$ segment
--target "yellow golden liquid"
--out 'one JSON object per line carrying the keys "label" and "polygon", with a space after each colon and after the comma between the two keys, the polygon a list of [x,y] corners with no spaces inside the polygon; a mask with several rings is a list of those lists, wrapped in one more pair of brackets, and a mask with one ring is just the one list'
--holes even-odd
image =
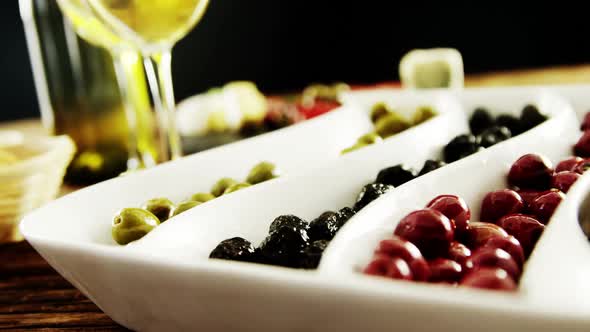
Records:
{"label": "yellow golden liquid", "polygon": [[68,18],[78,35],[92,44],[109,49],[122,46],[123,41],[107,27],[96,17],[87,0],[57,0],[62,11]]}
{"label": "yellow golden liquid", "polygon": [[[151,111],[151,106],[141,58],[138,51],[115,34],[96,17],[87,0],[57,0],[60,8],[67,18],[78,35],[90,44],[110,50],[113,57],[111,58],[108,53],[104,55],[105,59],[111,63],[104,62],[104,68],[111,68],[114,61],[123,71],[127,81],[124,87],[135,115],[137,141],[135,142],[137,150],[145,158],[156,159],[156,144],[154,134],[154,126]],[[108,104],[108,98],[97,98],[96,101],[82,100],[78,106],[78,112],[57,112],[56,119],[56,125],[61,132],[65,132],[74,138],[81,151],[85,151],[100,142],[108,142],[123,141],[127,146],[128,134],[129,129],[124,109],[120,99],[114,100],[114,105]],[[84,105],[94,102],[93,107],[103,111],[88,111]],[[114,156],[103,156],[104,160]],[[98,100],[105,101],[100,106]],[[114,80],[111,84],[118,84]]]}
{"label": "yellow golden liquid", "polygon": [[186,35],[201,18],[208,4],[209,0],[87,0],[100,17],[120,36],[126,39],[140,41],[141,46],[159,44],[172,44]]}

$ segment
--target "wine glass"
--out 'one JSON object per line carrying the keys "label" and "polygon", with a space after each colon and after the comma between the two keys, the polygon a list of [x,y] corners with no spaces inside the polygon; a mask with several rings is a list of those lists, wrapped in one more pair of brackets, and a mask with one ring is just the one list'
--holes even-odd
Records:
{"label": "wine glass", "polygon": [[141,59],[137,50],[133,45],[124,41],[115,34],[97,18],[86,0],[57,0],[59,6],[79,36],[92,44],[109,50],[112,56],[117,79],[126,117],[129,134],[128,142],[129,148],[128,170],[133,170],[154,165],[157,159],[157,155],[163,153],[155,151],[155,144],[153,140],[152,125],[150,120],[151,112],[145,79],[141,64]]}
{"label": "wine glass", "polygon": [[208,0],[87,0],[97,17],[120,38],[138,48],[142,54],[154,104],[161,128],[165,128],[167,133],[166,137],[160,137],[161,140],[167,140],[169,150],[165,151],[172,160],[181,156],[180,138],[175,123],[175,101],[173,89],[171,70],[171,51],[175,43],[186,35],[199,21],[203,15],[209,2]]}

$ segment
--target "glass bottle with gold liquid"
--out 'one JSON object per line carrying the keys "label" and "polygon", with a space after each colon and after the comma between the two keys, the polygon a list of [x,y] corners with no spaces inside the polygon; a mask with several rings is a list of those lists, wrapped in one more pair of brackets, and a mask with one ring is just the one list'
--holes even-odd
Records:
{"label": "glass bottle with gold liquid", "polygon": [[79,152],[67,171],[66,179],[70,184],[85,185],[101,181],[116,176],[124,171],[153,165],[157,159],[151,115],[151,107],[141,58],[136,52],[122,51],[115,56],[105,49],[77,36],[69,21],[64,19],[55,0],[20,0],[21,15],[24,23],[38,97],[44,125],[52,134],[66,134],[73,137]]}

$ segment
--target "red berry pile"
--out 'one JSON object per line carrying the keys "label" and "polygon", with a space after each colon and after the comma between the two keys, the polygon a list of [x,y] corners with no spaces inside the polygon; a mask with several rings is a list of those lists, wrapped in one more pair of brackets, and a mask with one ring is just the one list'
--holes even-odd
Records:
{"label": "red berry pile", "polygon": [[509,188],[490,192],[482,199],[479,221],[472,221],[470,209],[462,198],[454,195],[442,195],[435,198],[424,209],[412,212],[401,220],[395,230],[393,236],[380,242],[371,261],[364,269],[365,274],[396,279],[469,286],[479,288],[515,291],[525,263],[554,212],[570,188],[586,169],[590,167],[590,155],[590,116],[586,116],[582,129],[586,131],[574,147],[575,156],[561,160],[554,169],[548,159],[536,154],[526,154],[513,163],[508,173]]}
{"label": "red berry pile", "polygon": [[570,188],[590,166],[590,113],[587,113],[582,126],[584,133],[574,147],[574,156],[561,160],[554,169],[550,161],[538,154],[526,154],[513,163],[508,173],[509,188],[490,192],[483,198],[478,221],[471,221],[471,212],[463,199],[454,195],[442,195],[435,198],[422,210],[415,211],[402,218],[395,230],[393,236],[380,242],[371,261],[364,270],[365,274],[397,279],[453,284],[479,288],[503,290],[516,290],[523,267],[552,216]]}

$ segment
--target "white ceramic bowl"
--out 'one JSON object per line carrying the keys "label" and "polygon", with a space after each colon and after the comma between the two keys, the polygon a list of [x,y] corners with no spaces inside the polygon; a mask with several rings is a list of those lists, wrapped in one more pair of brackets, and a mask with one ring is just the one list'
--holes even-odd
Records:
{"label": "white ceramic bowl", "polygon": [[[311,330],[378,331],[395,329],[405,331],[527,331],[548,330],[589,331],[590,319],[579,311],[558,310],[554,304],[545,302],[531,303],[529,293],[531,288],[524,278],[518,294],[510,294],[381,280],[360,275],[355,270],[374,241],[383,235],[383,229],[392,229],[396,217],[423,203],[439,191],[455,190],[472,203],[488,191],[501,185],[506,166],[520,155],[529,152],[541,152],[554,159],[567,154],[576,137],[579,124],[570,106],[560,98],[535,89],[504,96],[501,91],[480,92],[478,101],[485,105],[507,107],[515,113],[527,102],[534,102],[551,118],[543,124],[519,136],[409,182],[369,205],[346,225],[328,248],[318,271],[301,271],[271,266],[206,259],[218,240],[233,236],[245,236],[254,242],[260,241],[273,218],[280,214],[295,213],[310,219],[322,211],[351,204],[361,185],[372,179],[377,169],[401,162],[419,165],[426,159],[436,156],[450,138],[466,130],[466,116],[457,117],[457,104],[449,95],[414,93],[399,94],[391,102],[402,100],[409,104],[436,103],[441,112],[439,116],[387,140],[383,144],[368,147],[340,158],[328,158],[319,153],[312,168],[306,155],[293,151],[302,167],[293,169],[287,176],[242,190],[201,205],[165,223],[141,240],[128,247],[115,246],[110,238],[110,219],[119,208],[136,205],[158,194],[178,199],[201,189],[194,185],[207,184],[203,174],[239,174],[250,166],[231,161],[254,150],[248,141],[230,145],[164,165],[141,173],[103,183],[62,198],[28,215],[21,225],[22,232],[47,261],[115,320],[130,329],[155,331],[200,329],[210,331],[241,330]],[[286,157],[303,138],[316,134],[317,127],[285,139],[285,144],[280,146]],[[392,97],[386,93],[379,99]]]}

